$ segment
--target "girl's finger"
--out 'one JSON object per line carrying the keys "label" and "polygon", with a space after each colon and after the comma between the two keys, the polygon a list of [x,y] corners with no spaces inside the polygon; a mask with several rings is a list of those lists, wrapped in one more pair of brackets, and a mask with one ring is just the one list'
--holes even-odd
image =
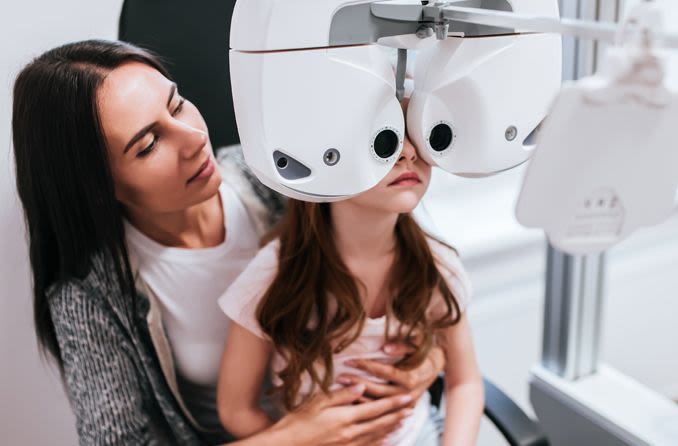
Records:
{"label": "girl's finger", "polygon": [[412,397],[409,393],[385,398],[357,405],[353,405],[345,408],[348,413],[348,416],[351,423],[357,423],[364,422],[376,419],[393,412],[397,412],[409,405],[412,401]]}
{"label": "girl's finger", "polygon": [[349,446],[379,446],[385,444],[384,441],[385,435],[380,436],[376,435],[369,435],[360,437],[349,444]]}
{"label": "girl's finger", "polygon": [[409,390],[400,386],[391,384],[381,383],[377,383],[367,379],[351,375],[342,374],[337,379],[338,382],[344,385],[355,385],[360,384],[365,385],[365,391],[363,395],[375,399],[391,396],[408,392]]}
{"label": "girl's finger", "polygon": [[388,343],[383,346],[382,349],[383,352],[392,357],[400,357],[408,355],[413,353],[417,350],[413,347],[403,343],[391,342],[393,343]]}
{"label": "girl's finger", "polygon": [[372,360],[350,360],[345,362],[346,365],[362,370],[377,378],[383,379],[383,381],[395,383],[409,390],[411,386],[410,374],[395,367],[384,363]]}
{"label": "girl's finger", "polygon": [[317,394],[313,399],[311,403],[316,405],[320,408],[324,408],[336,406],[342,406],[350,404],[358,400],[365,392],[365,384],[358,384],[333,391],[326,395],[322,393]]}
{"label": "girl's finger", "polygon": [[350,433],[352,438],[360,438],[364,436],[375,437],[379,437],[384,436],[395,430],[403,419],[412,414],[412,409],[403,409],[401,410],[381,417],[373,420],[361,423],[355,424],[350,428]]}

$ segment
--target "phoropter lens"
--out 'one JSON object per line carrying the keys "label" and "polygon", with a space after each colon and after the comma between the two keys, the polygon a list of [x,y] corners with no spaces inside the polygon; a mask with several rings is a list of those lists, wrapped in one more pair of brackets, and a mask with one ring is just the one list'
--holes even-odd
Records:
{"label": "phoropter lens", "polygon": [[452,142],[453,136],[452,130],[449,125],[442,123],[435,126],[431,131],[429,141],[431,148],[435,151],[440,152],[448,148]]}
{"label": "phoropter lens", "polygon": [[389,129],[385,129],[380,132],[376,137],[374,141],[374,150],[377,155],[378,156],[383,159],[387,159],[394,155],[397,150],[399,146],[399,140],[398,136],[394,131]]}

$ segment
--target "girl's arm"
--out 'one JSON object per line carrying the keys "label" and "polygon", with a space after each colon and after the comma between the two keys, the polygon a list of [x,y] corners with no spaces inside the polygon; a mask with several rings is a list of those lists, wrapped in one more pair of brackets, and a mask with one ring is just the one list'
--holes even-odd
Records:
{"label": "girl's arm", "polygon": [[412,412],[408,407],[412,401],[411,395],[398,395],[359,405],[351,405],[364,394],[365,386],[360,385],[334,391],[327,395],[319,394],[293,412],[287,415],[274,425],[271,420],[259,407],[258,402],[262,382],[267,369],[272,346],[269,342],[255,335],[235,322],[231,322],[223,355],[217,390],[217,403],[220,420],[226,429],[237,437],[249,437],[231,444],[241,446],[261,446],[273,444],[283,446],[373,446],[395,429],[400,421]]}
{"label": "girl's arm", "polygon": [[446,359],[445,374],[445,392],[446,412],[443,442],[443,446],[470,446],[475,445],[484,406],[484,393],[481,375],[475,357],[470,327],[465,313],[462,313],[459,323],[443,330],[438,335],[439,343],[445,352]]}
{"label": "girl's arm", "polygon": [[235,322],[231,321],[222,357],[217,389],[217,407],[220,420],[227,431],[238,437],[248,437],[271,426],[273,422],[259,406],[259,399],[263,381],[268,365],[272,348],[270,342],[255,335]]}

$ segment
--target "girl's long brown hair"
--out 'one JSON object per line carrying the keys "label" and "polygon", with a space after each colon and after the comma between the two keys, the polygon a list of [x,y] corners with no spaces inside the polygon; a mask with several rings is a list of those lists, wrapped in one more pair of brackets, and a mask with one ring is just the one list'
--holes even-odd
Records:
{"label": "girl's long brown hair", "polygon": [[[286,213],[269,238],[279,237],[280,243],[278,273],[257,308],[258,322],[265,333],[272,339],[275,348],[286,360],[286,366],[279,375],[283,383],[277,390],[282,393],[282,400],[289,411],[297,407],[302,374],[308,372],[314,385],[327,392],[333,380],[332,355],[344,349],[360,335],[366,316],[359,290],[361,286],[342,260],[334,243],[329,205],[289,200]],[[391,298],[386,307],[386,336],[389,332],[389,324],[398,321],[398,339],[415,347],[416,351],[398,363],[400,368],[413,368],[422,363],[433,344],[435,330],[456,324],[460,317],[459,304],[440,274],[427,240],[428,236],[418,225],[410,214],[400,214],[395,229],[397,243],[395,261],[389,276],[389,294]],[[433,293],[436,289],[440,291],[446,307],[445,315],[432,320],[427,312]],[[315,366],[319,361],[324,367],[324,373],[319,373]]]}

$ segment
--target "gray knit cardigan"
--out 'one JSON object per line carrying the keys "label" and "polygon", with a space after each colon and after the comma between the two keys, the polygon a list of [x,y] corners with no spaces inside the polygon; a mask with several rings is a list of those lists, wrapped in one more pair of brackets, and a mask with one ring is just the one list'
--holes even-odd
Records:
{"label": "gray knit cardigan", "polygon": [[[130,259],[136,280],[137,299],[122,294],[111,278],[115,277],[112,263],[102,255],[92,259],[90,272],[83,278],[67,280],[53,285],[48,291],[47,296],[63,363],[65,387],[75,415],[80,445],[194,445],[213,444],[227,440],[221,433],[206,432],[198,425],[185,408],[177,389],[172,358],[162,325],[156,298],[139,276],[135,260]],[[247,169],[237,147],[219,151],[218,162],[223,179],[234,187],[256,222],[260,234],[267,229],[283,209],[284,199],[259,183]]]}

